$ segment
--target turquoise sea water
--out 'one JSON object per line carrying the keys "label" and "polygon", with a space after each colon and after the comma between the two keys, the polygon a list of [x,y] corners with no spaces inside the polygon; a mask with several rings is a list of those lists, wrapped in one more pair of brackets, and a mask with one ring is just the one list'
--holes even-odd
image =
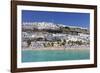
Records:
{"label": "turquoise sea water", "polygon": [[65,50],[67,51],[63,50],[23,50],[22,53],[22,62],[38,62],[51,61],[58,61],[71,60],[81,60],[90,59],[90,54],[89,50],[84,50],[80,51],[76,50],[72,51],[74,50]]}

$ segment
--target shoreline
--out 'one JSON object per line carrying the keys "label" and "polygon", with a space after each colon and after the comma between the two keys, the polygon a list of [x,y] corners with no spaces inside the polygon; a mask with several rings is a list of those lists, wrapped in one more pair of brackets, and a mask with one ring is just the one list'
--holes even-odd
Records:
{"label": "shoreline", "polygon": [[73,46],[75,47],[47,47],[43,48],[45,47],[41,48],[43,47],[39,48],[32,48],[26,47],[28,48],[22,48],[22,51],[27,50],[34,50],[32,51],[37,50],[63,50],[61,51],[65,50],[63,51],[70,50],[75,50],[73,51],[78,50],[80,51],[85,50],[90,50],[90,47],[88,46],[81,46],[77,47]]}

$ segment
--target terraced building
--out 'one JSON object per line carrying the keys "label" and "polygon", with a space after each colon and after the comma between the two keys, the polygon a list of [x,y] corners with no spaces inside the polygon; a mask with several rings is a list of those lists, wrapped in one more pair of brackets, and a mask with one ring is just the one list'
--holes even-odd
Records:
{"label": "terraced building", "polygon": [[76,45],[81,46],[81,45],[88,46],[89,46],[90,42],[90,33],[89,29],[80,27],[68,26],[67,26],[63,24],[57,24],[49,22],[33,22],[27,23],[29,22],[24,22],[22,25],[22,48],[30,47],[31,48],[51,47],[60,46],[78,46]]}

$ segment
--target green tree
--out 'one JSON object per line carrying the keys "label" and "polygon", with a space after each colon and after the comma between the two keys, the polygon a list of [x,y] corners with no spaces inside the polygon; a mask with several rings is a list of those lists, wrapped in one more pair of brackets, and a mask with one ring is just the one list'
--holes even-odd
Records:
{"label": "green tree", "polygon": [[52,47],[55,45],[53,44],[55,43],[51,42]]}
{"label": "green tree", "polygon": [[31,42],[31,40],[29,39],[27,40],[28,48],[30,46]]}

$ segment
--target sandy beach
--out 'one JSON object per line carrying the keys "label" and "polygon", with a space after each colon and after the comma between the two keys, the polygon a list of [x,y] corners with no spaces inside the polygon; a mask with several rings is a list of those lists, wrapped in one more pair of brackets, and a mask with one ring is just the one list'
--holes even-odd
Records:
{"label": "sandy beach", "polygon": [[91,48],[88,46],[58,46],[54,47],[41,47],[37,48],[33,47],[27,47],[21,49],[23,50],[89,50]]}

